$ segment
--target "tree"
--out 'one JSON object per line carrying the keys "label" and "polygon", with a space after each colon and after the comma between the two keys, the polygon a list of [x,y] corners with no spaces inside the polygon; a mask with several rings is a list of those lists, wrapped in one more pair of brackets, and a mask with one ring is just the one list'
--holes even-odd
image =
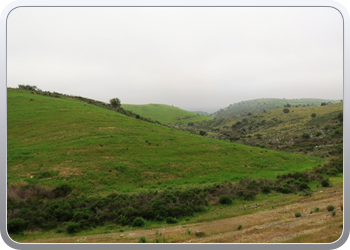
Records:
{"label": "tree", "polygon": [[320,104],[322,105],[320,106],[324,106],[328,104],[324,102]]}
{"label": "tree", "polygon": [[199,134],[203,136],[205,136],[207,134],[206,131],[200,130]]}
{"label": "tree", "polygon": [[284,108],[286,109],[283,109],[284,114],[285,113],[289,113],[290,112],[288,108]]}
{"label": "tree", "polygon": [[286,104],[286,105],[283,106],[285,107],[291,107],[291,105],[290,104]]}
{"label": "tree", "polygon": [[317,117],[316,116],[316,113],[312,113],[311,116],[313,118]]}
{"label": "tree", "polygon": [[114,98],[110,100],[110,103],[112,107],[119,108],[121,105],[121,103],[119,99],[118,98]]}

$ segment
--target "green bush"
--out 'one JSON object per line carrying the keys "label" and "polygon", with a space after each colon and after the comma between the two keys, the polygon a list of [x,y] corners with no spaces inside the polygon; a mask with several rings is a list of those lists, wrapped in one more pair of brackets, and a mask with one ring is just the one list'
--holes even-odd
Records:
{"label": "green bush", "polygon": [[336,211],[332,211],[332,216],[335,216],[336,215]]}
{"label": "green bush", "polygon": [[232,200],[229,196],[225,195],[221,195],[223,196],[220,196],[220,198],[219,202],[222,204],[232,204]]}
{"label": "green bush", "polygon": [[241,230],[242,229],[242,225],[239,225],[237,229],[237,230]]}
{"label": "green bush", "polygon": [[25,220],[21,218],[14,218],[16,219],[12,219],[7,222],[7,227],[8,233],[17,233],[21,232],[26,229],[28,225],[28,221]]}
{"label": "green bush", "polygon": [[271,192],[271,187],[268,185],[263,185],[262,188],[262,192],[266,194]]}
{"label": "green bush", "polygon": [[336,208],[332,205],[328,205],[330,206],[327,206],[327,210],[330,212],[334,210]]}
{"label": "green bush", "polygon": [[328,178],[326,179],[322,179],[320,182],[323,188],[324,187],[330,187],[330,182]]}
{"label": "green bush", "polygon": [[70,222],[67,226],[67,232],[70,234],[76,233],[81,231],[82,230],[81,225],[78,221],[78,223],[72,222]]}
{"label": "green bush", "polygon": [[54,189],[53,192],[55,195],[55,197],[64,197],[71,193],[72,190],[68,185],[64,184]]}
{"label": "green bush", "polygon": [[299,212],[295,212],[295,217],[301,217],[301,213]]}
{"label": "green bush", "polygon": [[167,217],[166,220],[167,224],[174,224],[178,222],[175,218],[171,217]]}
{"label": "green bush", "polygon": [[133,221],[132,226],[135,227],[140,227],[144,225],[145,224],[145,220],[141,217],[136,217]]}
{"label": "green bush", "polygon": [[319,212],[319,208],[317,207],[316,206],[314,210],[316,211],[314,212]]}
{"label": "green bush", "polygon": [[310,137],[311,136],[307,133],[303,133],[302,136],[303,139],[309,139]]}
{"label": "green bush", "polygon": [[139,243],[146,243],[146,239],[143,235],[141,238],[140,236]]}
{"label": "green bush", "polygon": [[186,230],[186,231],[189,236],[191,234],[191,230],[189,229]]}

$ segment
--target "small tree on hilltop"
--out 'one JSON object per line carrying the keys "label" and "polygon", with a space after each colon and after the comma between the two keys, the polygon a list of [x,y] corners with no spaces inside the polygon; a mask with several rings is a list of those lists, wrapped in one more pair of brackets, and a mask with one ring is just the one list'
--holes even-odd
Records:
{"label": "small tree on hilltop", "polygon": [[118,98],[114,98],[110,100],[110,103],[112,107],[119,108],[121,105],[121,103],[119,99]]}
{"label": "small tree on hilltop", "polygon": [[328,104],[324,102],[320,104],[322,105],[320,106],[324,106]]}

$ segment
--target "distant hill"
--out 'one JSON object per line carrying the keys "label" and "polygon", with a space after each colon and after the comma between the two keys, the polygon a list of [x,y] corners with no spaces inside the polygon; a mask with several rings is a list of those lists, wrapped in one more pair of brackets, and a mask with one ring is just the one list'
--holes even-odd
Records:
{"label": "distant hill", "polygon": [[257,113],[270,110],[285,107],[283,106],[289,104],[293,107],[298,106],[302,107],[315,106],[320,106],[322,102],[331,103],[339,103],[341,100],[331,100],[306,98],[298,99],[285,99],[265,98],[257,99],[245,101],[242,101],[238,103],[231,104],[227,107],[221,109],[215,112],[210,115],[212,117],[220,118],[224,117],[237,118],[246,116],[250,113]]}
{"label": "distant hill", "polygon": [[191,111],[191,112],[201,115],[210,116],[210,113],[203,111]]}
{"label": "distant hill", "polygon": [[144,117],[148,117],[152,119],[160,122],[164,124],[186,123],[191,122],[200,122],[206,120],[211,120],[214,118],[206,116],[183,110],[179,108],[168,105],[162,104],[150,104],[142,105],[122,104],[122,109],[129,110]]}
{"label": "distant hill", "polygon": [[[206,130],[211,136],[224,138],[248,145],[262,147],[295,153],[307,153],[305,154],[321,157],[327,157],[342,152],[343,124],[343,104],[329,104],[331,105],[318,106],[298,107],[280,108],[253,114],[242,118],[216,118],[211,121],[206,121],[196,125],[191,128]],[[289,112],[283,111],[288,108]]]}

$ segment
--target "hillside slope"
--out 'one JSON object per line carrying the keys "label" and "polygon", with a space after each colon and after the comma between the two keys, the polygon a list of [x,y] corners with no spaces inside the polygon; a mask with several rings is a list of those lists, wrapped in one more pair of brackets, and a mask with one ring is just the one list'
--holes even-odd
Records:
{"label": "hillside slope", "polygon": [[140,105],[122,104],[122,107],[127,110],[129,110],[142,116],[151,118],[152,120],[156,120],[164,124],[172,123],[170,124],[178,123],[199,122],[206,120],[212,120],[213,118],[191,112],[175,107],[163,104],[154,104]]}
{"label": "hillside slope", "polygon": [[204,122],[191,127],[194,129],[202,129],[207,131],[212,136],[223,137],[243,144],[290,152],[307,154],[322,157],[328,157],[331,155],[342,153],[343,125],[343,104],[331,104],[331,105],[307,107],[296,107],[288,108],[289,112],[285,113],[283,108],[276,109],[251,115],[244,118],[216,118],[212,121]]}
{"label": "hillside slope", "polygon": [[285,107],[283,106],[289,104],[293,107],[298,106],[302,107],[315,106],[319,106],[323,103],[339,103],[341,100],[330,100],[305,98],[299,99],[287,99],[265,98],[260,99],[250,100],[240,102],[232,104],[210,115],[210,116],[218,118],[226,117],[235,118],[243,117],[248,115],[248,113],[257,113],[270,110]]}
{"label": "hillside slope", "polygon": [[230,142],[217,140],[187,133],[156,124],[146,122],[109,110],[74,100],[44,96],[22,90],[8,89],[7,102],[7,161],[8,183],[24,181],[30,184],[40,183],[51,187],[55,187],[67,183],[72,187],[73,193],[86,194],[109,193],[115,191],[129,191],[142,188],[154,188],[185,184],[189,185],[228,180],[237,180],[247,177],[258,177],[275,178],[277,174],[295,170],[309,169],[323,163],[324,159],[260,149]]}

